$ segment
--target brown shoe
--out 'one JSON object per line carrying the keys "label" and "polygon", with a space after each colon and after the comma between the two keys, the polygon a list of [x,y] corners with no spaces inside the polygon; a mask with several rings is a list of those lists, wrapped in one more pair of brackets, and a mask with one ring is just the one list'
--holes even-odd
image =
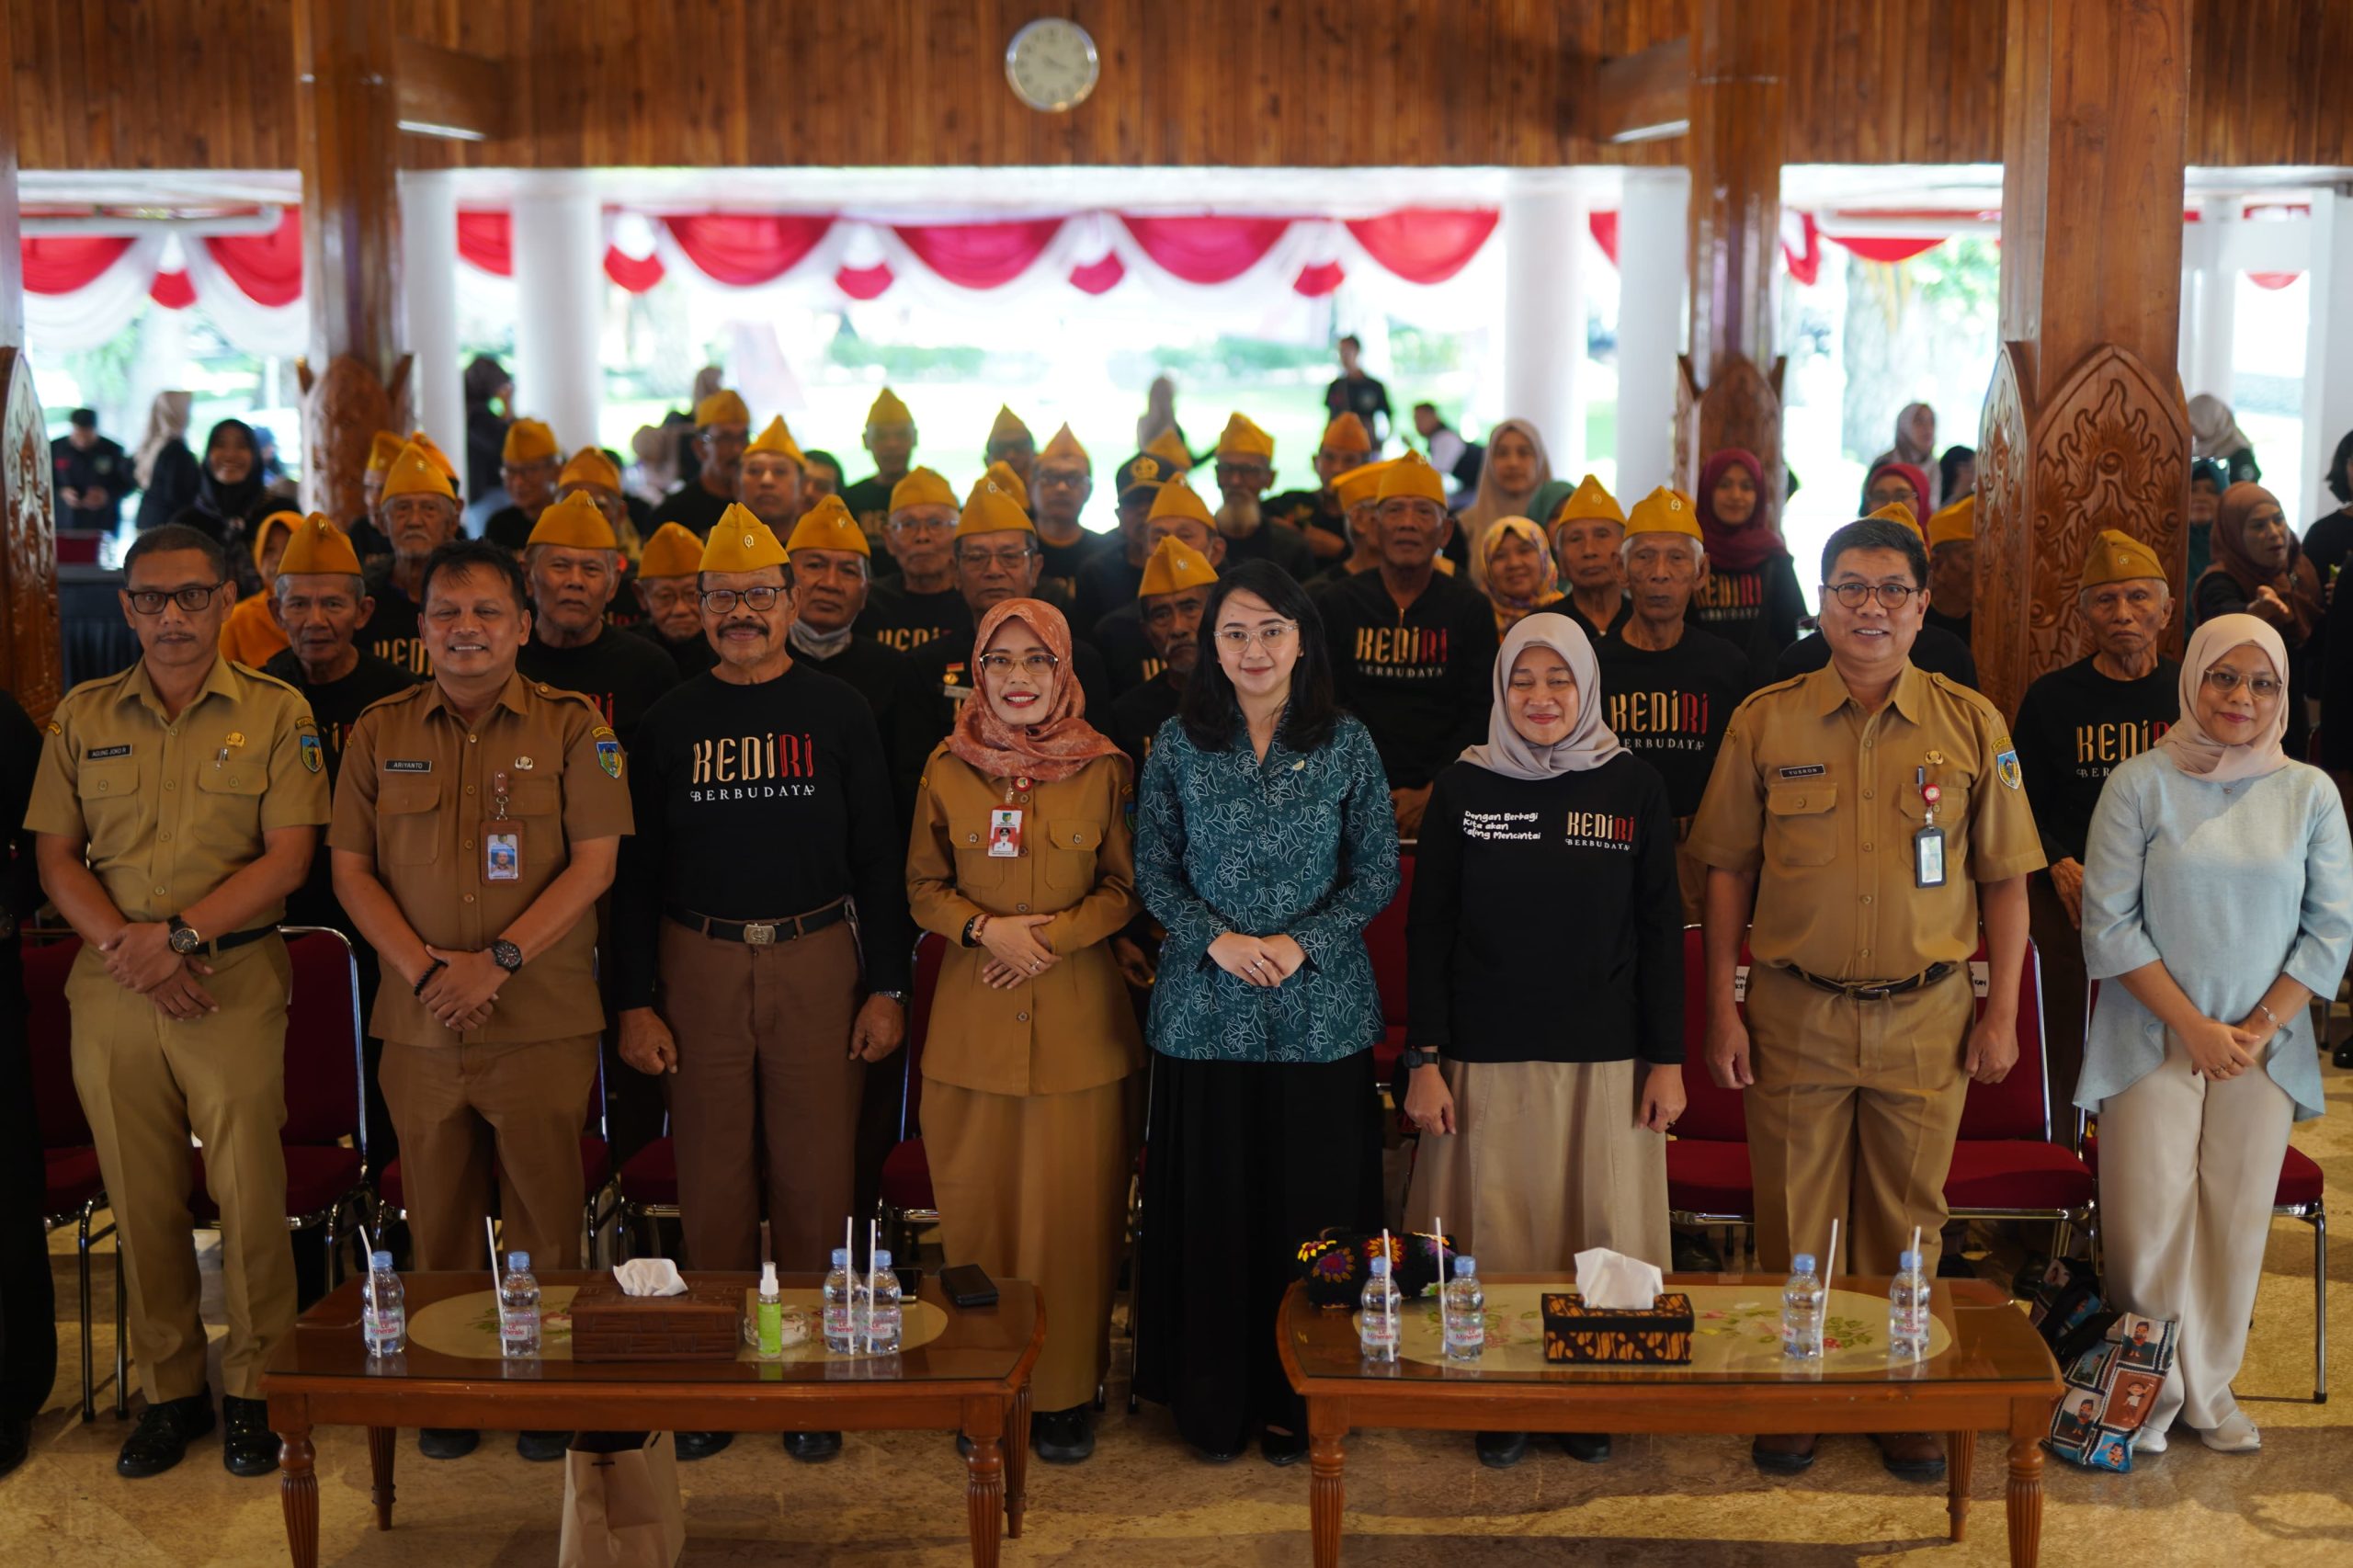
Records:
{"label": "brown shoe", "polygon": [[1791,1475],[1802,1472],[1813,1462],[1818,1437],[1813,1435],[1776,1435],[1756,1436],[1752,1444],[1752,1459],[1758,1469],[1771,1474]]}
{"label": "brown shoe", "polygon": [[1884,1468],[1898,1479],[1918,1483],[1942,1483],[1946,1477],[1946,1462],[1943,1440],[1940,1435],[1921,1433],[1873,1434],[1881,1453]]}

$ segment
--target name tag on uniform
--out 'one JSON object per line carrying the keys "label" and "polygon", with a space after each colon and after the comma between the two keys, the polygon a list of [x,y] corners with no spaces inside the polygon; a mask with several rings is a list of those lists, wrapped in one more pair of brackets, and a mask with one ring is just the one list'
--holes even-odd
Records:
{"label": "name tag on uniform", "polygon": [[1805,765],[1793,767],[1782,767],[1778,769],[1779,777],[1783,779],[1798,779],[1823,776],[1827,772],[1826,765]]}
{"label": "name tag on uniform", "polygon": [[1914,837],[1915,886],[1924,889],[1942,887],[1947,881],[1945,829],[1938,826],[1924,826],[1915,832]]}
{"label": "name tag on uniform", "polygon": [[992,810],[987,853],[990,858],[1017,858],[1020,854],[1024,813],[1020,809],[998,808]]}
{"label": "name tag on uniform", "polygon": [[85,754],[85,760],[100,760],[119,757],[130,755],[132,748],[129,744],[88,750]]}
{"label": "name tag on uniform", "polygon": [[431,759],[387,759],[381,764],[386,772],[406,773],[430,773],[433,766]]}

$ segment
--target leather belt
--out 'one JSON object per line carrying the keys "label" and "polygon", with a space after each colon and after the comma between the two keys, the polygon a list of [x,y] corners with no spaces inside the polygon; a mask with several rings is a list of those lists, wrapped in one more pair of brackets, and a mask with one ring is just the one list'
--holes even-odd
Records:
{"label": "leather belt", "polygon": [[847,916],[847,899],[840,899],[814,912],[773,922],[729,922],[708,917],[674,903],[665,903],[664,912],[668,918],[698,933],[720,940],[763,946],[793,940],[840,924]]}
{"label": "leather belt", "polygon": [[274,926],[267,926],[228,935],[201,945],[197,952],[215,955],[237,949],[277,934],[278,929]]}
{"label": "leather belt", "polygon": [[1814,975],[1794,966],[1784,966],[1787,972],[1819,990],[1858,1000],[1880,1000],[1926,988],[1956,972],[1960,966],[1951,962],[1938,962],[1915,976],[1893,982],[1855,983],[1836,981]]}

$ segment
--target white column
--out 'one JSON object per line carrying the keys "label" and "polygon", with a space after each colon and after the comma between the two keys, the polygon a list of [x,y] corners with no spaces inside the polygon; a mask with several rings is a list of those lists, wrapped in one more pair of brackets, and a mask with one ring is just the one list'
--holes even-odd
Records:
{"label": "white column", "polygon": [[457,245],[455,175],[449,171],[403,171],[399,177],[403,256],[402,280],[411,359],[410,382],[417,423],[445,452],[457,456],[465,450],[465,422],[459,349],[456,294]]}
{"label": "white column", "polygon": [[1688,174],[1681,169],[1643,169],[1625,172],[1619,228],[1620,311],[1617,494],[1638,498],[1671,478],[1677,365],[1687,329],[1686,290]]}
{"label": "white column", "polygon": [[1510,175],[1501,213],[1505,271],[1504,387],[1506,415],[1531,420],[1543,436],[1555,476],[1574,480],[1584,469],[1584,416],[1578,384],[1587,342],[1583,277],[1589,210],[1569,170],[1526,170]]}
{"label": "white column", "polygon": [[2309,291],[2310,313],[2304,368],[2302,483],[2308,488],[2302,523],[2336,504],[2326,487],[2315,488],[2339,440],[2353,425],[2353,186],[2316,191],[2313,198]]}
{"label": "white column", "polygon": [[2241,222],[2239,199],[2234,197],[2201,202],[2197,249],[2199,257],[2194,350],[2186,379],[2188,395],[2211,393],[2231,403],[2234,374],[2236,270],[2229,259],[2232,227]]}
{"label": "white column", "polygon": [[602,257],[605,248],[598,199],[584,171],[560,170],[517,174],[513,201],[513,261],[517,296],[516,413],[546,421],[567,451],[597,440],[602,392],[600,349],[604,282]]}

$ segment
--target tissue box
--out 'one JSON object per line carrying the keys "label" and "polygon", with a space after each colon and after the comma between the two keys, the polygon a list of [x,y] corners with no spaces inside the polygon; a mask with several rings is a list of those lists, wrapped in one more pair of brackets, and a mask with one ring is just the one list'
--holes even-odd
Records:
{"label": "tissue box", "polygon": [[1691,1359],[1694,1316],[1689,1298],[1682,1292],[1662,1292],[1649,1309],[1606,1309],[1587,1307],[1579,1293],[1546,1292],[1541,1299],[1545,1358],[1555,1363],[1687,1365]]}
{"label": "tissue box", "polygon": [[689,1280],[686,1293],[664,1297],[631,1297],[625,1294],[617,1281],[606,1277],[579,1286],[572,1304],[572,1350],[577,1362],[733,1360],[741,1339],[742,1293],[740,1283]]}

